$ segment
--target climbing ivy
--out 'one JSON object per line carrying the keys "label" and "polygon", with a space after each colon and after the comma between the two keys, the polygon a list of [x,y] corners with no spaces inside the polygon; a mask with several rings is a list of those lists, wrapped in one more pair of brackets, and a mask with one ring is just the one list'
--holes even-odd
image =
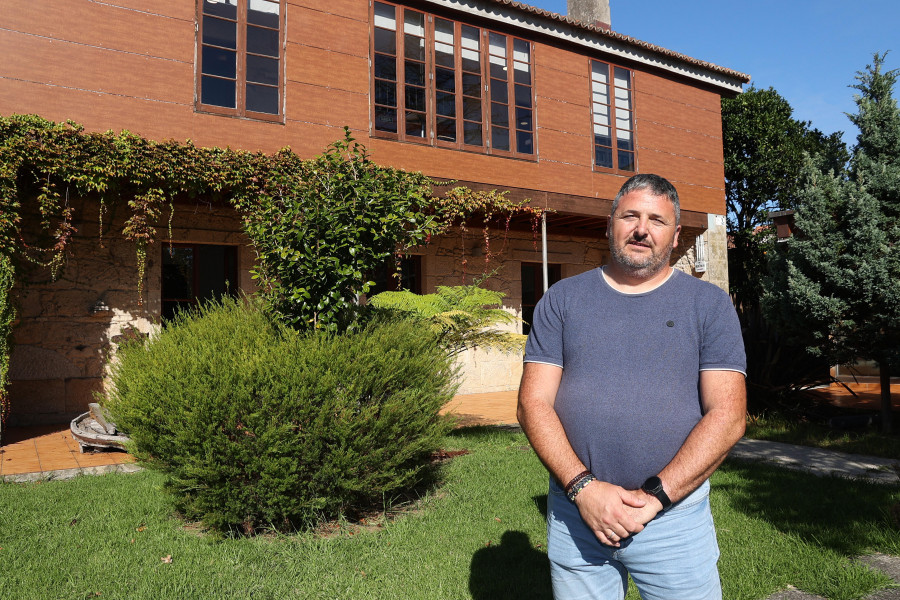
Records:
{"label": "climbing ivy", "polygon": [[[488,258],[491,222],[525,212],[537,218],[541,210],[509,199],[503,194],[455,188],[443,197],[432,193],[437,182],[422,174],[376,165],[346,129],[345,138],[330,146],[323,155],[305,161],[286,148],[272,155],[227,149],[197,147],[191,142],[151,141],[129,132],[89,132],[74,122],[55,123],[34,115],[0,116],[0,340],[9,339],[13,312],[10,296],[16,261],[23,260],[49,268],[54,278],[63,267],[69,242],[74,234],[75,199],[92,198],[97,202],[102,244],[103,218],[112,207],[127,209],[121,234],[134,243],[137,256],[136,290],[141,303],[148,248],[157,240],[159,227],[171,227],[176,199],[201,199],[229,203],[238,210],[260,261],[254,271],[269,305],[294,326],[336,328],[345,320],[357,295],[367,290],[373,265],[459,225],[462,232],[475,214],[482,217]],[[22,217],[37,214],[44,243],[26,239]],[[9,348],[0,345],[0,389],[5,385]]]}

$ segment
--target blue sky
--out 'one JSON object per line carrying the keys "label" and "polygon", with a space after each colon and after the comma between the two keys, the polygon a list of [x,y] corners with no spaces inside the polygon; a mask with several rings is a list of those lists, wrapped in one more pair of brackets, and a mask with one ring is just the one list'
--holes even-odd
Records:
{"label": "blue sky", "polygon": [[[809,121],[825,134],[844,130],[844,141],[851,145],[855,143],[857,131],[844,113],[856,113],[851,86],[856,73],[872,62],[873,53],[890,50],[885,65],[888,69],[900,68],[900,0],[762,0],[735,2],[728,0],[692,0],[685,2],[670,0],[610,0],[612,30],[691,56],[751,75],[753,84],[760,88],[774,87],[793,106],[795,118]],[[566,13],[566,0],[532,0],[525,3],[562,14]],[[893,95],[900,100],[899,84]]]}

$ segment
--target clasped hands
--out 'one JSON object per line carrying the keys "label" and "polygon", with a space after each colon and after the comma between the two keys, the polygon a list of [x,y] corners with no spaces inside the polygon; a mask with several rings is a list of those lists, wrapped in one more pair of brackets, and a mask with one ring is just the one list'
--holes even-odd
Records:
{"label": "clasped hands", "polygon": [[594,481],[585,487],[577,496],[575,502],[583,519],[601,543],[618,548],[622,540],[643,530],[645,524],[652,520],[662,509],[662,505],[657,498],[640,490],[631,491],[606,482]]}

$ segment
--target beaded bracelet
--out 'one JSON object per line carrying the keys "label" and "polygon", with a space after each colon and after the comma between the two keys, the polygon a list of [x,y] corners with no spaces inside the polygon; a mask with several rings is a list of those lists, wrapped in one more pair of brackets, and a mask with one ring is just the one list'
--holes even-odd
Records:
{"label": "beaded bracelet", "polygon": [[589,473],[577,480],[566,494],[568,498],[571,502],[574,502],[578,494],[589,484],[597,479],[591,474]]}
{"label": "beaded bracelet", "polygon": [[566,484],[564,488],[564,492],[568,495],[577,482],[583,478],[591,474],[590,470],[584,470],[576,475]]}

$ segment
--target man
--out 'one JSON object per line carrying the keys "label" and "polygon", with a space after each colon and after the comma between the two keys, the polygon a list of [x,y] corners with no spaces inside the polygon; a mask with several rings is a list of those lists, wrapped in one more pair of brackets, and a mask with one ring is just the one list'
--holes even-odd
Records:
{"label": "man", "polygon": [[656,175],[638,174],[627,181],[615,198],[607,229],[611,258],[608,265],[556,283],[538,303],[527,344],[518,408],[518,420],[551,476],[548,504],[548,550],[554,594],[558,600],[623,600],[629,572],[644,600],[709,600],[722,598],[717,568],[718,550],[708,502],[708,478],[745,431],[745,358],[738,320],[729,296],[720,289],[668,266],[681,229],[678,193],[668,181]]}

